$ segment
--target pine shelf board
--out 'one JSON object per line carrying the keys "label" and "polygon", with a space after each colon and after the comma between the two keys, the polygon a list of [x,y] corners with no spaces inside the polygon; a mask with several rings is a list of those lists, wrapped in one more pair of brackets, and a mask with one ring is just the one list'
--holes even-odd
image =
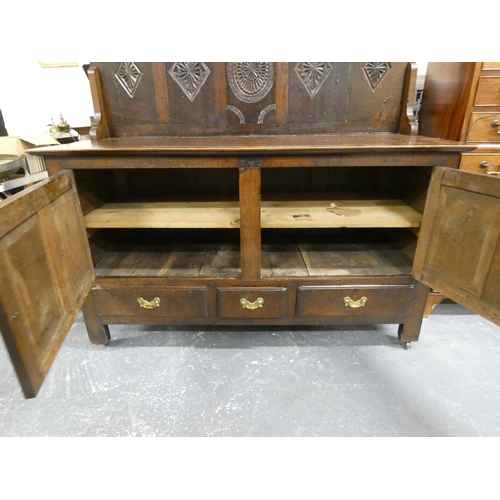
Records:
{"label": "pine shelf board", "polygon": [[87,228],[232,228],[239,227],[240,210],[238,202],[157,202],[153,203],[112,203],[106,204],[86,215],[84,219]]}
{"label": "pine shelf board", "polygon": [[[262,201],[261,206],[261,228],[342,228],[346,227],[359,228],[389,228],[396,227],[419,228],[421,221],[421,214],[400,200],[350,200],[328,201],[309,200],[305,201]],[[237,202],[159,202],[155,203],[116,203],[106,204],[85,216],[86,228],[234,228],[240,225],[240,210]],[[331,203],[335,205],[332,210]]]}
{"label": "pine shelf board", "polygon": [[[401,200],[340,200],[322,201],[262,202],[262,228],[268,228],[387,228],[399,227],[416,228],[420,226],[422,215]],[[331,202],[335,205],[332,209]]]}

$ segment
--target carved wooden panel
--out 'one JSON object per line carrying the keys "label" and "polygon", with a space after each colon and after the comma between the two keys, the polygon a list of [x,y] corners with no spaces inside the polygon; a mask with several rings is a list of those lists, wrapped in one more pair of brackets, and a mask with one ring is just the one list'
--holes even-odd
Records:
{"label": "carved wooden panel", "polygon": [[111,137],[155,135],[285,134],[380,132],[399,133],[402,113],[408,99],[405,92],[409,63],[369,62],[350,63],[314,62],[238,62],[216,63],[195,62],[151,63],[128,62],[124,63],[95,63],[103,88],[99,110],[104,108]]}
{"label": "carved wooden panel", "polygon": [[274,63],[270,62],[231,62],[226,64],[227,74],[230,87],[234,94],[240,101],[248,103],[255,103],[261,101],[270,91],[274,83]]}
{"label": "carved wooden panel", "polygon": [[174,62],[168,71],[169,74],[185,94],[191,102],[193,102],[209,76],[211,72],[207,65],[203,62]]}
{"label": "carved wooden panel", "polygon": [[330,62],[299,62],[293,67],[298,77],[311,98],[313,99],[332,71],[334,65]]}
{"label": "carved wooden panel", "polygon": [[[229,123],[245,124],[251,126],[267,124],[276,123],[275,113],[276,107],[275,93],[276,89],[275,75],[276,77],[275,62],[259,62],[255,63],[243,62],[226,62],[227,85],[226,89],[227,95],[227,108],[228,114],[227,119]],[[235,126],[233,130],[237,131],[239,127]],[[239,120],[233,119],[235,114]]]}
{"label": "carved wooden panel", "polygon": [[115,76],[124,89],[127,94],[132,98],[133,98],[142,78],[142,72],[134,62],[121,62],[115,74]]}
{"label": "carved wooden panel", "polygon": [[179,130],[179,135],[190,135],[189,129],[197,130],[209,125],[213,126],[220,123],[220,103],[218,103],[217,86],[217,70],[213,63],[195,62],[197,63],[156,63],[165,65],[167,75],[164,81],[158,81],[156,85],[165,85],[168,96],[170,115],[169,122]]}

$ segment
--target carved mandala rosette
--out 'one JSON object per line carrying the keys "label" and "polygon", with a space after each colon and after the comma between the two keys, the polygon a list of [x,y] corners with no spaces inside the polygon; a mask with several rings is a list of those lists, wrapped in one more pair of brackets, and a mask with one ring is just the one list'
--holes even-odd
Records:
{"label": "carved mandala rosette", "polygon": [[173,79],[178,85],[191,102],[193,102],[210,74],[210,70],[204,62],[175,62],[169,70],[168,72]]}
{"label": "carved mandala rosette", "polygon": [[133,98],[138,87],[142,77],[142,73],[138,67],[134,62],[121,62],[117,70],[114,75],[115,77],[129,96],[131,98]]}
{"label": "carved mandala rosette", "polygon": [[388,62],[367,62],[363,68],[366,77],[371,87],[372,91],[374,91],[382,79],[388,72],[391,68],[391,64]]}
{"label": "carved mandala rosette", "polygon": [[231,89],[236,97],[243,102],[248,103],[254,103],[260,101],[268,94],[274,83],[274,64],[267,62],[230,62],[226,64],[228,81]]}
{"label": "carved mandala rosette", "polygon": [[294,69],[298,77],[304,86],[309,95],[312,100],[328,77],[333,69],[333,66],[331,62],[300,62],[295,65]]}

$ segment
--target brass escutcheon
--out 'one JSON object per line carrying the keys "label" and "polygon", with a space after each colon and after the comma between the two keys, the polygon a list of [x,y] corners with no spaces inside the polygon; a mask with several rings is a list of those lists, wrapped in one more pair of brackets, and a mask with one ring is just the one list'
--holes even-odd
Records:
{"label": "brass escutcheon", "polygon": [[363,296],[359,300],[355,301],[349,297],[348,296],[343,299],[345,307],[356,308],[364,307],[366,305],[367,301],[367,297]]}
{"label": "brass escutcheon", "polygon": [[257,301],[251,302],[249,301],[245,298],[240,299],[240,303],[242,306],[242,308],[253,310],[263,307],[264,299],[259,297],[255,300]]}
{"label": "brass escutcheon", "polygon": [[137,300],[137,301],[140,307],[147,309],[153,309],[160,306],[160,299],[159,297],[155,297],[150,301],[148,301],[141,297],[140,296]]}

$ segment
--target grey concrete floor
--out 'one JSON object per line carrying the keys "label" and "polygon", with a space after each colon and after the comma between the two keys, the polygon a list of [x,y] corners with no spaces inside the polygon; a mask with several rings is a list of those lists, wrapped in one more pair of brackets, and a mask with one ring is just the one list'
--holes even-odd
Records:
{"label": "grey concrete floor", "polygon": [[454,303],[442,303],[424,323],[420,340],[405,351],[397,342],[397,325],[306,328],[269,327],[251,330],[239,328],[214,329],[131,326],[111,326],[112,342],[107,346],[94,346],[88,341],[82,317],[77,318],[38,396],[30,400],[24,399],[3,343],[0,347],[0,436],[290,436],[388,436],[500,436],[500,328]]}

